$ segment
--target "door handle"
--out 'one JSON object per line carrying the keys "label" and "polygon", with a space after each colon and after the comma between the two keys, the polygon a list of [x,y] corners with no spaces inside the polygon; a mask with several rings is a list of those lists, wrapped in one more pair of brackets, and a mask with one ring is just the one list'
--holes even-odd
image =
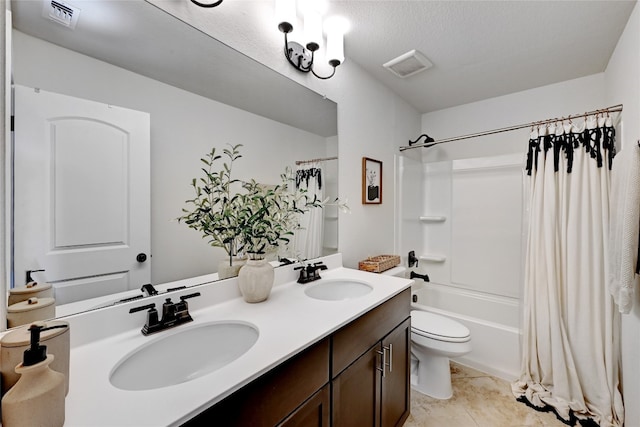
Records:
{"label": "door handle", "polygon": [[136,257],[136,261],[140,263],[144,263],[147,259],[147,255],[144,253],[139,253]]}

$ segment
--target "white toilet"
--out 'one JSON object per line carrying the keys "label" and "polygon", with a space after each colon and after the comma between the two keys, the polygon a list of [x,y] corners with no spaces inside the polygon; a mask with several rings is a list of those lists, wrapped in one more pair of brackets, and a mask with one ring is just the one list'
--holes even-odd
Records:
{"label": "white toilet", "polygon": [[453,395],[452,391],[449,358],[458,357],[471,352],[470,332],[464,325],[452,319],[434,313],[417,310],[411,310],[412,369],[411,384],[414,389],[429,396],[440,399],[448,399]]}

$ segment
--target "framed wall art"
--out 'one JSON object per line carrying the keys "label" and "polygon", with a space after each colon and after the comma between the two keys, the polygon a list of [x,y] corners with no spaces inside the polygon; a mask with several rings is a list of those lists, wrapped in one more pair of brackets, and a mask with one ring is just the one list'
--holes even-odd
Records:
{"label": "framed wall art", "polygon": [[363,157],[362,162],[362,204],[382,204],[382,162],[371,158]]}

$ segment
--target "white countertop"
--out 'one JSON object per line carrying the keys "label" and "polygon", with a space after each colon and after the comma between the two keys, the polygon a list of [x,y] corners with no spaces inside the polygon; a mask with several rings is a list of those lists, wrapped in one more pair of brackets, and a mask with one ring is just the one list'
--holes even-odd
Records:
{"label": "white countertop", "polygon": [[[163,302],[166,294],[69,317],[72,344],[70,366],[70,390],[66,400],[66,426],[146,426],[179,425],[312,344],[320,340],[410,286],[410,280],[343,268],[340,255],[335,255],[324,259],[330,270],[321,272],[322,280],[341,279],[354,279],[367,282],[374,290],[358,298],[340,301],[326,301],[313,299],[304,294],[305,288],[319,282],[302,285],[292,281],[296,273],[291,265],[276,269],[276,283],[268,300],[257,304],[249,304],[243,301],[237,290],[237,279],[230,279],[172,293],[175,301],[182,295],[199,291],[203,296],[188,300],[194,321],[147,337],[140,333],[147,312],[128,314],[130,308],[154,302]],[[125,391],[112,386],[109,380],[110,371],[123,357],[142,345],[170,333],[216,321],[241,321],[255,325],[259,330],[258,341],[247,352],[226,366],[199,378],[177,385],[147,391]],[[189,354],[184,354],[186,364],[189,360]]]}

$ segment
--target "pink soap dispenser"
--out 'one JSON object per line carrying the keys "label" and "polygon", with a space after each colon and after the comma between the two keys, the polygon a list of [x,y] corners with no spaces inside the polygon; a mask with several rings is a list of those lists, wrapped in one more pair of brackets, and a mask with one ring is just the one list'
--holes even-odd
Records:
{"label": "pink soap dispenser", "polygon": [[40,344],[40,333],[44,330],[66,327],[66,325],[46,327],[35,324],[30,326],[30,348],[25,350],[23,362],[16,366],[15,371],[21,375],[18,381],[4,396],[1,403],[3,427],[35,426],[62,427],[65,419],[65,375],[49,369],[49,364],[53,361],[54,356],[46,353],[46,346]]}

